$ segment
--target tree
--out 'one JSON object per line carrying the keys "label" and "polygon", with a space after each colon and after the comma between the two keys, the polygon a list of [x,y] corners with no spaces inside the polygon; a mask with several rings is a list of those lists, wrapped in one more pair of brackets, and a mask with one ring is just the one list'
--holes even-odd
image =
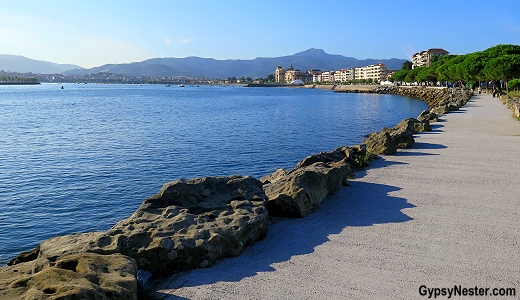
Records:
{"label": "tree", "polygon": [[484,50],[485,54],[490,58],[495,58],[503,55],[510,54],[520,54],[520,46],[518,45],[504,44],[501,44],[494,46]]}
{"label": "tree", "polygon": [[391,80],[396,81],[402,82],[410,71],[412,69],[408,70],[406,69],[402,69],[392,74],[391,79]]}
{"label": "tree", "polygon": [[409,71],[404,79],[404,81],[410,83],[417,82],[416,76],[421,70],[422,69],[427,67],[417,67]]}
{"label": "tree", "polygon": [[520,88],[520,79],[514,79],[512,80],[507,83],[507,87],[516,90],[514,91],[518,91]]}
{"label": "tree", "polygon": [[446,59],[437,61],[441,63],[436,69],[437,76],[438,80],[443,81],[457,81],[462,79],[457,75],[456,69],[457,65],[461,63],[464,59],[464,56],[451,55],[446,57]]}
{"label": "tree", "polygon": [[[503,80],[506,84],[510,78],[520,77],[520,54],[506,54],[489,60],[483,70],[483,73],[490,78]],[[507,84],[506,85],[506,90],[509,91]]]}
{"label": "tree", "polygon": [[411,70],[412,68],[412,62],[411,62],[407,60],[402,64],[402,66],[401,70]]}
{"label": "tree", "polygon": [[464,70],[465,80],[468,81],[479,81],[486,80],[485,74],[482,72],[486,64],[489,59],[488,55],[482,51],[481,52],[477,52],[466,55],[465,59],[459,66]]}
{"label": "tree", "polygon": [[435,85],[435,82],[437,82],[437,75],[435,72],[436,68],[434,66],[430,66],[428,67],[424,67],[416,68],[420,70],[416,74],[415,78],[417,82],[426,82],[428,86],[429,85]]}

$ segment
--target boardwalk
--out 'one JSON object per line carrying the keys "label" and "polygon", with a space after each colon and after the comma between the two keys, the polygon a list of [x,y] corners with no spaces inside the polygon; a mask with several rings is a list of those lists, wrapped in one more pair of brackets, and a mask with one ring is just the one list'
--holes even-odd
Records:
{"label": "boardwalk", "polygon": [[516,288],[516,297],[520,295],[520,124],[499,100],[488,95],[473,96],[467,107],[443,117],[434,127],[434,132],[417,135],[414,147],[376,161],[367,171],[357,173],[357,178],[337,195],[329,198],[316,213],[305,219],[279,220],[272,224],[267,238],[246,249],[240,257],[222,260],[212,268],[193,271],[174,276],[158,288],[165,299],[428,299],[420,294],[420,287],[435,288],[451,288],[455,285],[465,288],[489,288],[488,295],[495,288]]}

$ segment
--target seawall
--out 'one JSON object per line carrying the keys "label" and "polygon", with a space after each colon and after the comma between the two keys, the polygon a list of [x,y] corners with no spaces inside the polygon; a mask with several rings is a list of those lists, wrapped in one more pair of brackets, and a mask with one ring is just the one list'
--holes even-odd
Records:
{"label": "seawall", "polygon": [[516,298],[520,288],[518,280],[520,255],[518,221],[520,210],[518,195],[520,126],[499,99],[484,94],[473,96],[467,104],[458,111],[442,116],[438,122],[432,123],[433,131],[415,135],[416,142],[412,148],[400,150],[396,155],[383,156],[371,162],[370,167],[356,173],[356,179],[349,181],[349,185],[323,203],[318,211],[303,219],[275,219],[265,239],[244,251],[240,257],[223,260],[210,269],[200,269],[170,277],[156,289],[158,295],[163,300],[186,299],[325,299],[426,299],[425,290],[461,288],[467,296],[476,286],[481,299],[514,299],[515,294],[505,295],[516,287]]}

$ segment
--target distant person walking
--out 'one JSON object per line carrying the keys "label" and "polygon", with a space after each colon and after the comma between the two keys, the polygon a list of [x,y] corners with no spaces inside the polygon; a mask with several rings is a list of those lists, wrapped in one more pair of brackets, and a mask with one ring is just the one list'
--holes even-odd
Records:
{"label": "distant person walking", "polygon": [[481,95],[482,89],[480,85],[478,88],[478,95]]}

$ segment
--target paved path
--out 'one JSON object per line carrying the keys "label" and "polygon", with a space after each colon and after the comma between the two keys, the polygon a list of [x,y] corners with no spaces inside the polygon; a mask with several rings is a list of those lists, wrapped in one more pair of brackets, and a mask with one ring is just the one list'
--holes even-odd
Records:
{"label": "paved path", "polygon": [[466,107],[443,117],[434,127],[434,131],[416,136],[416,143],[413,148],[375,161],[367,171],[359,172],[351,187],[346,187],[338,194],[326,200],[317,212],[305,219],[279,220],[271,226],[267,238],[248,248],[237,258],[222,260],[212,268],[196,270],[171,277],[159,290],[166,299],[427,299],[429,295],[421,296],[419,291],[422,284],[430,288],[452,288],[455,284],[465,288],[501,288],[516,288],[516,298],[520,297],[520,124],[499,100],[488,95],[473,96]]}

